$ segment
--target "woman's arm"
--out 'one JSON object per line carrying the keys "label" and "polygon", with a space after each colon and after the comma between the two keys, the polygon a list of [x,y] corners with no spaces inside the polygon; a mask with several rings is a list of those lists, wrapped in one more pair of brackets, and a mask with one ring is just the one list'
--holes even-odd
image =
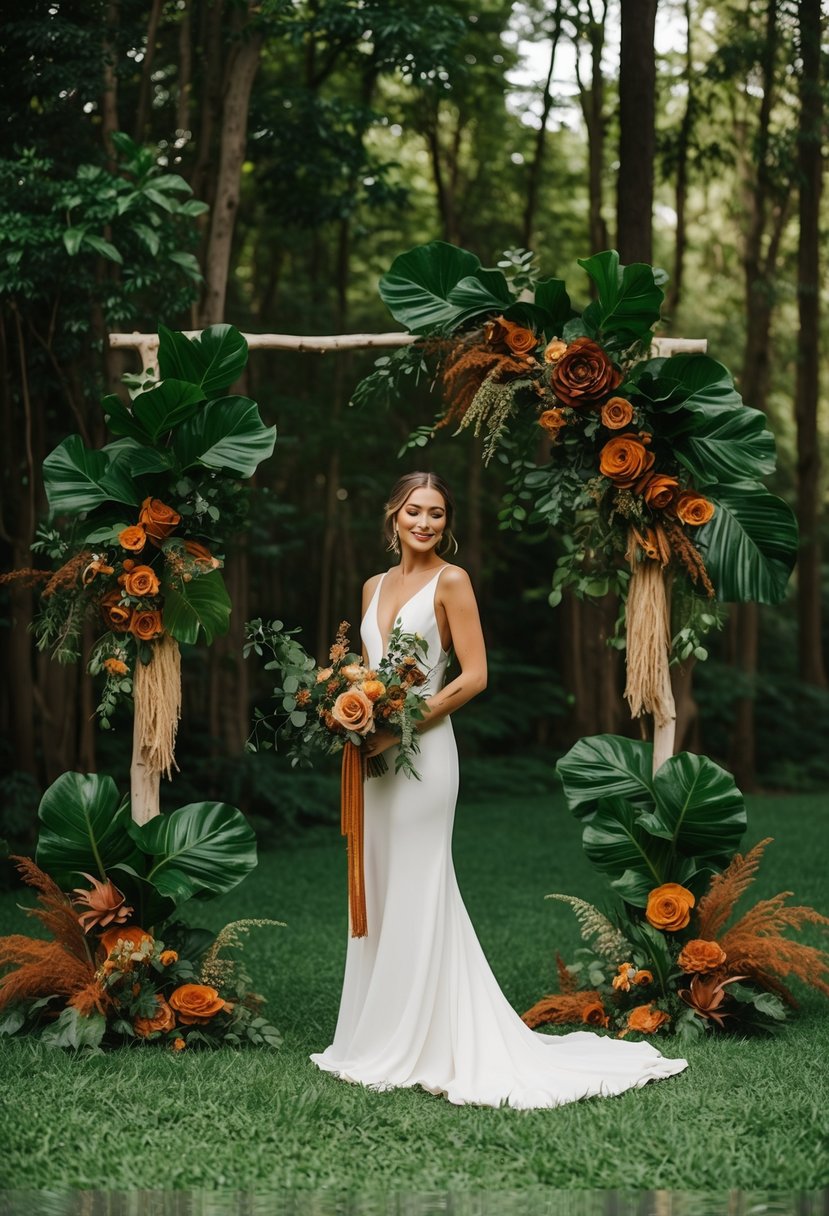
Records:
{"label": "woman's arm", "polygon": [[425,701],[429,712],[416,726],[419,731],[429,729],[447,715],[458,709],[487,687],[487,663],[485,646],[476,599],[471,581],[466,571],[459,567],[452,566],[442,573],[438,584],[437,599],[445,610],[450,630],[453,648],[461,670],[457,677]]}
{"label": "woman's arm", "polygon": [[[361,617],[361,623],[365,616],[379,580],[383,576],[380,574],[376,574],[367,579],[363,586],[362,596]],[[368,666],[368,657],[365,645],[363,643],[362,648],[362,656],[364,665]]]}

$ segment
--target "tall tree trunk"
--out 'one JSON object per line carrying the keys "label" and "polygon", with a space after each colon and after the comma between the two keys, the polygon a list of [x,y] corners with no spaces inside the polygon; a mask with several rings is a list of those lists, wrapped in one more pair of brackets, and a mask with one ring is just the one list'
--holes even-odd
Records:
{"label": "tall tree trunk", "polygon": [[[592,0],[588,0],[583,22],[577,29],[576,48],[576,74],[581,108],[588,136],[589,250],[593,253],[606,249],[609,243],[606,223],[603,216],[603,187],[605,134],[604,89],[605,83],[602,68],[602,55],[604,47],[607,10],[607,1],[603,0],[598,14],[594,13]],[[578,41],[583,30],[586,34],[591,50],[591,73],[590,88],[586,87],[580,73]]]}
{"label": "tall tree trunk", "polygon": [[617,244],[623,263],[652,261],[652,224],[655,141],[655,64],[654,35],[657,0],[626,0],[621,7],[621,36],[619,94],[619,165],[617,195]]}
{"label": "tall tree trunk", "polygon": [[800,83],[798,296],[799,322],[796,391],[797,451],[797,513],[801,539],[798,566],[798,666],[801,679],[824,688],[827,680],[822,651],[821,606],[821,556],[819,530],[820,448],[818,430],[820,286],[820,205],[822,182],[821,140],[823,113],[820,72],[821,0],[799,0],[799,18],[802,70]]}
{"label": "tall tree trunk", "polygon": [[139,143],[143,141],[151,104],[152,84],[152,74],[158,31],[162,9],[162,0],[152,0],[149,17],[146,45],[141,74],[134,132],[134,139]]}
{"label": "tall tree trunk", "polygon": [[240,194],[240,176],[246,148],[248,115],[251,90],[259,64],[264,35],[249,22],[239,32],[239,39],[228,59],[222,116],[217,179],[205,264],[205,284],[200,313],[200,325],[204,327],[223,321],[233,235]]}
{"label": "tall tree trunk", "polygon": [[182,0],[183,6],[180,13],[178,48],[178,80],[176,102],[176,122],[177,132],[191,131],[191,121],[190,106],[192,82],[192,0]]}
{"label": "tall tree trunk", "polygon": [[119,15],[118,0],[111,0],[108,5],[104,30],[103,50],[104,48],[101,104],[102,138],[108,161],[108,168],[113,169],[116,162],[116,153],[112,138],[113,133],[119,129],[117,106],[118,99],[116,70],[117,54],[116,40]]}
{"label": "tall tree trunk", "polygon": [[543,163],[547,142],[547,124],[552,106],[552,82],[557,51],[561,30],[561,18],[562,0],[556,0],[552,26],[549,66],[542,96],[542,112],[540,125],[536,133],[534,153],[529,169],[527,184],[527,195],[523,219],[521,240],[524,248],[530,249],[533,238],[533,229],[541,181]]}
{"label": "tall tree trunk", "polygon": [[669,318],[673,319],[681,300],[687,239],[686,209],[688,181],[689,144],[693,127],[695,106],[692,37],[693,13],[691,0],[685,0],[684,9],[686,28],[686,50],[685,71],[686,103],[680,127],[677,154],[675,194],[676,228],[673,274],[665,307]]}
{"label": "tall tree trunk", "polygon": [[203,0],[199,33],[199,45],[201,64],[198,110],[200,116],[199,133],[196,145],[196,159],[190,182],[195,197],[213,206],[215,194],[211,169],[215,154],[215,133],[220,121],[222,104],[222,81],[224,77],[222,62],[222,24],[223,0]]}

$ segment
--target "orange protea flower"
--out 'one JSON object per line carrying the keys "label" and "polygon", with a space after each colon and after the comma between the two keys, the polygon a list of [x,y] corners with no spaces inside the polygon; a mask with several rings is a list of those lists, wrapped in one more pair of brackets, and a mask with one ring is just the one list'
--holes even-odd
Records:
{"label": "orange protea flower", "polygon": [[159,1032],[165,1032],[175,1028],[175,1016],[169,1004],[160,995],[156,994],[157,1013],[149,1017],[136,1017],[133,1022],[133,1029],[138,1037],[145,1038],[152,1034]]}
{"label": "orange protea flower", "polygon": [[108,565],[102,557],[95,555],[92,559],[86,566],[82,574],[82,584],[86,587],[99,573],[105,575],[114,573],[114,568]]}
{"label": "orange protea flower", "polygon": [[139,515],[139,522],[144,528],[147,537],[157,544],[164,540],[178,525],[181,521],[181,515],[157,498],[147,497],[142,503]]}
{"label": "orange protea flower", "polygon": [[654,474],[647,481],[642,491],[645,502],[653,509],[665,509],[674,501],[678,487],[678,482],[676,478],[661,474]]}
{"label": "orange protea flower", "polygon": [[678,957],[678,963],[685,973],[700,973],[713,971],[720,967],[726,960],[726,953],[716,941],[702,939],[692,939],[684,945]]}
{"label": "orange protea flower", "polygon": [[137,925],[129,925],[121,927],[112,927],[100,935],[100,942],[108,957],[115,950],[119,941],[129,946],[132,952],[136,952],[146,942],[154,942],[152,936]]}
{"label": "orange protea flower", "polygon": [[648,897],[645,915],[649,924],[658,929],[674,932],[686,927],[690,920],[690,909],[694,907],[696,901],[691,891],[676,883],[665,883],[650,892]]}
{"label": "orange protea flower", "polygon": [[207,1023],[217,1013],[223,1010],[225,1003],[215,988],[207,985],[189,983],[180,986],[173,991],[169,998],[169,1004],[175,1011],[180,1022],[186,1025]]}
{"label": "orange protea flower", "polygon": [[622,373],[614,366],[600,346],[587,337],[579,337],[574,340],[555,364],[551,373],[551,385],[558,399],[565,405],[578,407],[595,405],[612,393],[621,383]]}
{"label": "orange protea flower", "polygon": [[582,1010],[582,1021],[589,1025],[605,1027],[609,1026],[609,1017],[600,1001],[594,1001],[585,1005]]}
{"label": "orange protea flower", "polygon": [[140,552],[145,548],[147,536],[144,528],[140,523],[126,528],[121,531],[118,536],[118,542],[121,548],[131,552]]}
{"label": "orange protea flower", "polygon": [[554,337],[545,348],[543,356],[545,364],[554,364],[558,362],[565,353],[567,349],[567,343],[560,339]]}
{"label": "orange protea flower", "polygon": [[211,569],[215,569],[219,568],[224,564],[220,560],[214,557],[207,547],[198,542],[191,540],[185,540],[184,545],[185,550],[189,556],[193,558],[199,565],[203,565]]}
{"label": "orange protea flower", "polygon": [[633,409],[629,401],[621,397],[613,396],[601,408],[601,422],[607,429],[618,430],[622,429],[630,423],[633,417]]}
{"label": "orange protea flower", "polygon": [[113,657],[109,657],[103,661],[103,666],[107,673],[112,676],[122,676],[127,674],[129,669],[126,664],[122,661]]}
{"label": "orange protea flower", "polygon": [[552,408],[542,412],[538,419],[538,423],[552,438],[556,438],[561,430],[567,423],[563,411],[559,408]]}
{"label": "orange protea flower", "polygon": [[125,577],[124,584],[125,591],[128,595],[143,598],[156,595],[160,587],[159,579],[150,566],[146,565],[140,565],[133,568]]}
{"label": "orange protea flower", "polygon": [[715,512],[715,504],[694,491],[686,490],[678,498],[675,505],[675,513],[683,523],[694,526],[699,526],[708,522],[712,519]]}
{"label": "orange protea flower", "polygon": [[102,929],[109,925],[124,924],[133,912],[133,907],[125,905],[125,896],[108,878],[102,882],[87,872],[80,872],[92,885],[92,889],[75,888],[74,893],[79,897],[71,901],[78,907],[87,907],[87,911],[81,913],[78,918],[85,932],[97,927]]}
{"label": "orange protea flower", "polygon": [[646,1034],[651,1034],[657,1031],[670,1020],[670,1016],[665,1012],[656,1008],[650,1004],[642,1004],[630,1010],[625,1028],[618,1037],[624,1037],[628,1031],[636,1031]]}
{"label": "orange protea flower", "polygon": [[729,1011],[721,1008],[727,997],[725,987],[729,984],[749,977],[741,975],[724,978],[722,972],[714,972],[708,976],[694,975],[689,989],[680,989],[678,993],[681,999],[703,1017],[713,1021],[719,1026],[723,1026],[725,1017],[729,1016]]}
{"label": "orange protea flower", "polygon": [[103,618],[109,629],[118,632],[126,632],[130,625],[131,609],[122,603],[120,590],[114,589],[103,598],[100,605]]}
{"label": "orange protea flower", "polygon": [[648,451],[642,442],[632,434],[610,438],[601,451],[599,464],[600,472],[620,488],[631,488],[652,466],[655,459],[654,454]]}
{"label": "orange protea flower", "polygon": [[179,955],[175,950],[167,949],[161,952],[159,960],[163,966],[167,966],[178,961]]}
{"label": "orange protea flower", "polygon": [[161,612],[157,610],[141,610],[133,612],[129,626],[129,631],[141,641],[150,641],[163,634],[164,630]]}

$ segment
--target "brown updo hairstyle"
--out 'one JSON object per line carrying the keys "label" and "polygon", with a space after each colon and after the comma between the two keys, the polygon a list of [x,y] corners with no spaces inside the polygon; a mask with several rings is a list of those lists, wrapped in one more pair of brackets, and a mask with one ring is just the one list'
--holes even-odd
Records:
{"label": "brown updo hairstyle", "polygon": [[394,518],[415,489],[422,488],[431,488],[437,490],[444,499],[446,523],[439,545],[435,549],[435,553],[443,553],[453,546],[452,552],[457,553],[458,543],[452,531],[455,514],[455,507],[453,495],[444,479],[435,473],[418,471],[407,473],[400,477],[394,485],[385,506],[383,533],[389,549],[393,548],[394,534]]}

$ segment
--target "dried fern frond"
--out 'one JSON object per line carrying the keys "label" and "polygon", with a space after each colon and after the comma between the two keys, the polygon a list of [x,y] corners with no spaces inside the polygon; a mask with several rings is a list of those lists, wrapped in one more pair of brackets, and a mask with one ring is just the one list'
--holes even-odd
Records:
{"label": "dried fern frond", "polygon": [[[741,971],[767,987],[776,987],[767,978],[794,976],[829,997],[829,955],[819,948],[795,941],[784,934],[784,929],[799,930],[806,924],[829,926],[829,918],[808,906],[793,906],[785,904],[792,892],[782,892],[772,898],[761,901],[748,911],[718,941],[727,956],[727,971],[732,974]],[[794,999],[789,992],[787,998],[792,1004]]]}
{"label": "dried fern frond", "polygon": [[526,1025],[531,1028],[548,1023],[560,1024],[583,1021],[583,1012],[586,1006],[602,1003],[598,990],[581,990],[583,991],[546,995],[521,1016]]}
{"label": "dried fern frond", "polygon": [[556,955],[556,965],[559,982],[559,989],[562,994],[568,994],[574,992],[576,987],[576,982],[574,974],[569,969],[561,956],[558,952]]}
{"label": "dried fern frond", "polygon": [[696,917],[698,937],[707,940],[715,940],[729,918],[739,898],[753,882],[766,846],[774,839],[770,837],[763,839],[744,855],[735,853],[724,872],[712,876],[708,890],[699,901]]}
{"label": "dried fern frond", "polygon": [[0,968],[12,966],[16,969],[0,978],[0,1009],[21,1000],[31,1000],[52,994],[71,996],[85,987],[93,979],[95,969],[91,962],[82,960],[66,950],[59,942],[28,938],[20,935],[0,938]]}
{"label": "dried fern frond", "polygon": [[662,520],[665,532],[670,542],[671,547],[678,556],[694,584],[701,582],[709,598],[715,598],[716,593],[701,554],[677,520],[673,520],[666,516]]}
{"label": "dried fern frond", "polygon": [[496,380],[506,375],[526,374],[528,367],[527,361],[489,349],[479,344],[479,338],[473,345],[467,340],[459,342],[447,355],[443,368],[442,377],[444,394],[448,407],[446,413],[436,427],[448,425],[450,421],[462,419],[486,379]]}
{"label": "dried fern frond", "polygon": [[593,947],[596,953],[614,965],[629,955],[633,948],[631,944],[624,936],[600,910],[586,901],[574,896],[563,894],[551,894],[544,897],[558,900],[570,904],[579,924],[582,939]]}
{"label": "dried fern frond", "polygon": [[64,949],[86,965],[92,962],[85,934],[77,913],[68,897],[47,873],[38,867],[32,859],[18,855],[11,855],[10,859],[16,862],[23,881],[37,890],[41,908],[26,908],[26,913],[37,918],[52,935],[55,940]]}
{"label": "dried fern frond", "polygon": [[67,1003],[77,1009],[81,1015],[87,1017],[96,1012],[105,1015],[114,1007],[114,999],[111,993],[104,987],[96,974],[81,988],[72,994]]}
{"label": "dried fern frond", "polygon": [[219,988],[229,985],[235,976],[236,960],[218,957],[222,950],[243,945],[242,935],[248,933],[252,927],[270,925],[286,927],[285,922],[264,918],[247,918],[228,923],[220,932],[203,958],[199,978],[199,983],[212,985]]}

